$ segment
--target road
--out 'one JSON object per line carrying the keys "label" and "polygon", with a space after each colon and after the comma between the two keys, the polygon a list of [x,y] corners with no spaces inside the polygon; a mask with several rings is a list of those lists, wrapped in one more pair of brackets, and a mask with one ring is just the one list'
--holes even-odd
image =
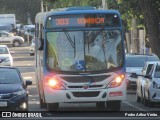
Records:
{"label": "road", "polygon": [[[12,56],[14,61],[13,66],[15,66],[19,68],[21,72],[24,79],[25,80],[32,80],[33,84],[34,85],[28,86],[29,94],[29,111],[46,111],[46,109],[40,109],[39,102],[38,94],[36,86],[35,77],[35,61],[34,56],[30,56],[29,53],[29,47],[27,46],[23,46],[21,47],[9,47],[10,51],[14,51],[15,52]],[[102,117],[107,117],[111,115],[109,112],[109,114],[105,111],[101,111],[101,112],[97,110],[94,103],[79,103],[71,104],[63,103],[65,104],[60,104],[60,108],[58,111],[60,112],[53,113],[55,114],[46,112],[46,116],[49,117],[49,116],[56,117]],[[128,90],[127,93],[127,100],[122,102],[121,111],[120,113],[125,116],[125,115],[136,112],[139,113],[143,112],[148,113],[156,113],[158,117],[159,116],[160,110],[160,106],[158,106],[158,105],[151,108],[148,107],[136,102],[136,95],[134,90]],[[155,112],[158,111],[158,113]]]}

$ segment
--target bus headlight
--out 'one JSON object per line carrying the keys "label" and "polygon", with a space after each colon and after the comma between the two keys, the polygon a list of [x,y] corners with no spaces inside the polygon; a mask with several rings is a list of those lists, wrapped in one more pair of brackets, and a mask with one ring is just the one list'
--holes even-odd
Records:
{"label": "bus headlight", "polygon": [[121,85],[125,77],[123,74],[121,75],[120,75],[114,78],[107,86],[107,88],[112,88],[117,87]]}
{"label": "bus headlight", "polygon": [[50,77],[46,77],[45,80],[45,86],[50,87],[53,89],[60,90],[64,90],[65,89],[58,79],[53,77],[54,78]]}

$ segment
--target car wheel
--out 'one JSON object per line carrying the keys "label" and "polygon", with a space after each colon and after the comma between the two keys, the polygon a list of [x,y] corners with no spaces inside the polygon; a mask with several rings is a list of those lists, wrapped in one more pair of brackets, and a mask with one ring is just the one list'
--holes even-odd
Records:
{"label": "car wheel", "polygon": [[144,101],[144,96],[141,88],[141,102],[143,105]]}
{"label": "car wheel", "polygon": [[115,101],[107,101],[106,103],[107,111],[120,111],[121,105],[121,101],[119,100]]}
{"label": "car wheel", "polygon": [[136,95],[136,100],[137,102],[141,102],[141,97],[137,95],[139,94],[136,94]]}
{"label": "car wheel", "polygon": [[20,46],[20,42],[17,40],[16,39],[13,43],[14,48],[15,47],[19,47]]}
{"label": "car wheel", "polygon": [[148,102],[145,96],[145,93],[144,95],[144,102],[143,103],[146,107],[148,104]]}
{"label": "car wheel", "polygon": [[154,105],[154,104],[150,99],[150,95],[148,91],[148,105],[149,107],[153,107]]}
{"label": "car wheel", "polygon": [[47,109],[49,112],[53,112],[58,110],[59,106],[59,104],[57,103],[48,103],[47,105]]}
{"label": "car wheel", "polygon": [[105,108],[105,102],[96,102],[96,107],[101,110],[104,110]]}

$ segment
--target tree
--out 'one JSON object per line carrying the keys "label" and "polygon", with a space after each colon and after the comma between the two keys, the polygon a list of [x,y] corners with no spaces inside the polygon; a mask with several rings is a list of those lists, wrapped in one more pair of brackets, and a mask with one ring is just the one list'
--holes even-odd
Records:
{"label": "tree", "polygon": [[29,13],[32,23],[34,23],[35,15],[38,13],[36,12],[40,12],[40,0],[1,0],[0,5],[0,14],[16,14],[16,18],[17,20],[23,22],[21,23],[27,24],[27,21],[28,15]]}
{"label": "tree", "polygon": [[153,53],[157,54],[160,58],[160,47],[159,49],[160,41],[160,30],[159,26],[160,22],[160,9],[159,11],[160,6],[160,2],[157,0],[139,0],[139,3],[142,9],[144,16],[145,25],[148,31],[148,36],[150,43],[150,45],[152,49]]}

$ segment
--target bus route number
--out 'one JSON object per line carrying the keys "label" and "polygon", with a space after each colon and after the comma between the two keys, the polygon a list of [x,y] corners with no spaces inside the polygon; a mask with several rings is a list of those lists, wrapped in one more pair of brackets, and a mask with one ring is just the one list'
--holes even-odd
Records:
{"label": "bus route number", "polygon": [[69,19],[65,18],[61,18],[63,19],[56,19],[56,25],[62,26],[63,25],[68,25],[69,23]]}

